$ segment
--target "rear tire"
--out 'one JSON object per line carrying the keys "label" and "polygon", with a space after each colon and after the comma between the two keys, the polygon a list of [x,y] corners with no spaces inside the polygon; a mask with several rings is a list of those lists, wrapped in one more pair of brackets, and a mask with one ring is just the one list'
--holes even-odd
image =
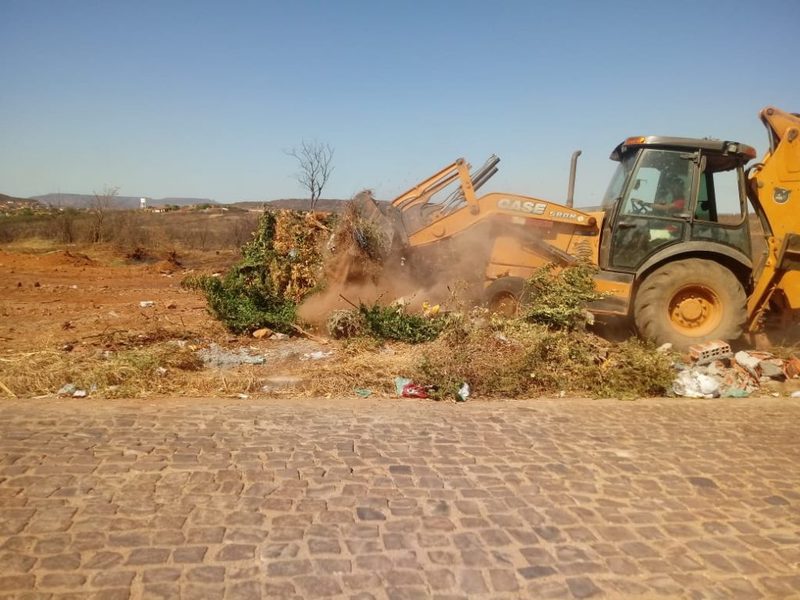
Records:
{"label": "rear tire", "polygon": [[519,307],[522,301],[525,290],[525,280],[519,277],[512,277],[508,276],[496,279],[487,287],[484,293],[484,304],[490,311],[499,314],[509,317],[516,316],[519,311]]}
{"label": "rear tire", "polygon": [[741,336],[746,319],[746,297],[742,284],[730,270],[716,262],[700,259],[686,259],[667,264],[654,271],[641,283],[634,299],[634,320],[640,335],[659,344],[670,343],[678,350],[684,350],[693,344],[719,339],[733,341]]}

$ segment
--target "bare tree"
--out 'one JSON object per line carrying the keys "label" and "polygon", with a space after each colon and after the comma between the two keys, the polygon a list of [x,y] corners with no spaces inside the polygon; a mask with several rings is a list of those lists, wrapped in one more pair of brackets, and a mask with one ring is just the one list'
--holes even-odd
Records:
{"label": "bare tree", "polygon": [[287,150],[286,154],[296,159],[300,170],[293,177],[310,193],[310,210],[314,209],[323,189],[330,177],[334,169],[332,162],[334,151],[330,145],[318,142],[307,142],[303,140],[300,146]]}
{"label": "bare tree", "polygon": [[90,203],[89,211],[92,217],[90,237],[92,243],[98,243],[104,241],[105,235],[105,221],[114,199],[118,195],[119,188],[106,185],[100,193],[94,191],[94,196]]}

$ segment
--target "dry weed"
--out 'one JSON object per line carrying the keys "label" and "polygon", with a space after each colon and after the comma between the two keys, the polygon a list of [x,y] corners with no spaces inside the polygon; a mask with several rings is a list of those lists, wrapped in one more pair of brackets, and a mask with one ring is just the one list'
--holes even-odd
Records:
{"label": "dry weed", "polygon": [[363,340],[344,345],[337,361],[316,363],[302,370],[305,381],[303,389],[306,394],[313,396],[352,396],[355,389],[360,388],[369,390],[377,394],[394,394],[394,379],[399,376],[407,376],[414,371],[414,365],[418,359],[416,347],[403,344],[381,346],[376,349],[374,341]]}

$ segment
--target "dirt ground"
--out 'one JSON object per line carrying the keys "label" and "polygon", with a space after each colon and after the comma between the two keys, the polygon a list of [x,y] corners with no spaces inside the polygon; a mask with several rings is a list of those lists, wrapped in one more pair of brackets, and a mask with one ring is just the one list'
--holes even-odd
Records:
{"label": "dirt ground", "polygon": [[[145,261],[132,261],[110,248],[18,249],[0,247],[0,279],[2,287],[0,298],[0,347],[6,352],[62,348],[66,346],[97,345],[104,338],[119,332],[145,336],[159,329],[211,337],[225,336],[224,331],[207,313],[204,299],[197,293],[181,289],[180,282],[184,274],[192,271],[212,272],[223,269],[237,260],[236,252],[196,252],[178,257],[178,263],[153,257]],[[154,304],[143,307],[141,302]]]}
{"label": "dirt ground", "polygon": [[[223,272],[241,258],[237,250],[185,251],[172,258],[154,252],[144,260],[133,260],[114,248],[101,246],[63,247],[28,241],[23,246],[0,246],[0,397],[50,395],[64,386],[87,378],[89,396],[134,396],[204,394],[235,396],[283,393],[303,379],[295,374],[308,370],[308,353],[323,352],[327,362],[333,355],[324,340],[294,337],[279,340],[232,335],[209,314],[203,294],[180,287],[185,275]],[[220,365],[213,356],[209,368],[181,364],[181,354],[196,362],[206,351],[224,356],[229,352],[261,357],[258,364]],[[166,373],[161,365],[171,366]]]}

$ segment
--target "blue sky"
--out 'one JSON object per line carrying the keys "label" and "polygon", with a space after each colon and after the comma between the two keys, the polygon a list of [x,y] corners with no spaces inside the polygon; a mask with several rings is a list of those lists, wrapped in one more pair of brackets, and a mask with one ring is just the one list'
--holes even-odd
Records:
{"label": "blue sky", "polygon": [[367,187],[388,200],[461,155],[477,166],[492,152],[501,156],[500,171],[487,188],[564,201],[571,151],[582,148],[576,191],[577,205],[598,203],[614,167],[607,154],[624,137],[649,133],[733,139],[754,145],[762,154],[767,137],[756,113],[767,104],[800,112],[800,81],[797,76],[799,1],[475,2],[299,1],[295,2],[75,1],[0,0],[0,192],[24,197],[52,192],[86,193],[117,185],[122,195],[211,197],[221,202],[303,196],[303,190],[291,177],[296,165],[283,151],[306,139],[328,143],[335,148],[335,170],[324,197],[348,197]]}

